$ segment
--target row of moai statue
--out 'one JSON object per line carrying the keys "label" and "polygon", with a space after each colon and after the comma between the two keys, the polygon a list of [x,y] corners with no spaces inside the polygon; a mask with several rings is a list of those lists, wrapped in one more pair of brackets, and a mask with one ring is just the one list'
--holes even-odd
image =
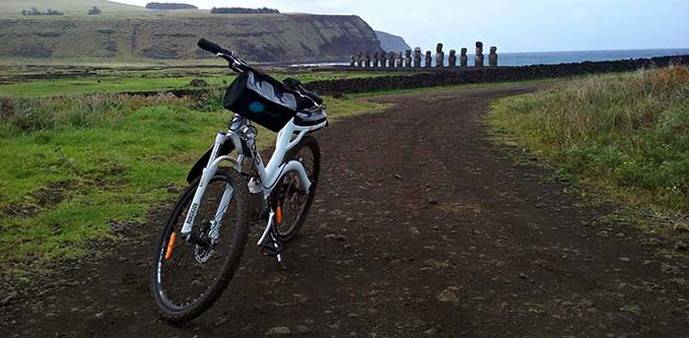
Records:
{"label": "row of moai statue", "polygon": [[[403,56],[402,52],[393,52],[377,51],[371,56],[370,51],[353,55],[350,64],[353,67],[376,68],[433,68],[433,60],[431,51],[427,51],[422,57],[422,50],[418,47],[413,50],[407,50]],[[476,48],[474,64],[475,67],[484,67],[485,61],[485,57],[483,53],[483,43],[479,41],[476,44]],[[436,48],[435,63],[435,68],[445,68],[445,56],[442,43],[438,43]],[[488,63],[490,67],[498,67],[498,60],[497,47],[491,46],[488,58]],[[468,67],[468,63],[467,48],[461,48],[459,59],[459,67]],[[449,53],[448,62],[447,66],[450,68],[456,68],[458,59],[454,48]]]}

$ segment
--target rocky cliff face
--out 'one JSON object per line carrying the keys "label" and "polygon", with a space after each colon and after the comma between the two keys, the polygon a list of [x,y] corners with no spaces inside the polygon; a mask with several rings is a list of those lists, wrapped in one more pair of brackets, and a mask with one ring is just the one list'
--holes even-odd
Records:
{"label": "rocky cliff face", "polygon": [[219,15],[205,14],[184,16],[153,16],[126,18],[106,17],[96,19],[58,18],[14,18],[0,19],[0,57],[47,58],[70,58],[74,57],[107,58],[122,60],[141,58],[164,59],[191,59],[212,57],[196,47],[197,38],[205,37],[225,45],[250,61],[272,62],[343,61],[349,59],[354,51],[380,49],[379,41],[370,26],[357,16],[333,16],[297,14]]}
{"label": "rocky cliff face", "polygon": [[406,43],[403,37],[395,35],[380,31],[375,31],[375,33],[380,42],[382,49],[386,51],[404,51],[413,49]]}

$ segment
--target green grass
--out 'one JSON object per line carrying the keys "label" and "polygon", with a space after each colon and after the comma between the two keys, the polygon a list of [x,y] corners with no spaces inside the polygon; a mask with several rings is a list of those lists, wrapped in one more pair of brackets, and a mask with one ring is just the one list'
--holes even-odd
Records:
{"label": "green grass", "polygon": [[[10,84],[0,85],[0,96],[23,97],[56,96],[101,93],[135,92],[148,91],[161,91],[186,87],[192,79],[203,79],[213,86],[218,86],[231,83],[235,76],[224,70],[214,70],[218,75],[201,74],[197,76],[183,75],[164,76],[164,71],[153,72],[149,71],[121,76],[110,75],[60,79],[54,80],[45,80],[29,81]],[[385,72],[304,72],[294,73],[272,72],[277,79],[283,79],[287,77],[294,77],[305,83],[313,81],[322,80],[384,76]]]}
{"label": "green grass", "polygon": [[38,8],[42,12],[49,8],[62,11],[66,14],[77,14],[86,16],[86,11],[95,5],[106,12],[110,11],[143,12],[146,10],[142,7],[134,6],[108,1],[98,0],[3,0],[0,4],[0,12],[4,15],[20,15],[22,10],[34,7]]}
{"label": "green grass", "polygon": [[[194,77],[187,76],[166,78],[168,77],[156,77],[152,78],[148,77],[135,76],[133,77],[113,77],[97,78],[93,77],[52,80],[31,81],[5,85],[0,85],[0,96],[26,97],[49,96],[76,95],[84,94],[101,93],[135,92],[148,91],[161,91],[180,88],[187,86]],[[235,77],[225,77],[215,76],[213,77],[201,77],[212,85],[221,85],[223,80],[230,81]]]}
{"label": "green grass", "polygon": [[661,214],[675,216],[689,212],[689,68],[683,67],[646,70],[620,75],[596,76],[565,83],[553,89],[532,94],[500,100],[495,106],[488,120],[495,131],[514,139],[538,155],[546,158],[563,172],[572,174],[635,206],[652,209]]}
{"label": "green grass", "polygon": [[[0,199],[0,263],[21,267],[25,264],[81,256],[92,241],[113,239],[110,223],[121,221],[144,221],[147,212],[151,207],[176,196],[166,191],[169,185],[184,185],[185,174],[195,159],[211,144],[215,133],[226,125],[232,113],[219,109],[218,95],[214,95],[205,102],[199,103],[167,96],[143,98],[111,94],[94,96],[32,99],[5,99],[0,102],[0,110],[3,115],[0,121]],[[326,98],[332,120],[381,109],[382,105],[363,100]],[[264,147],[272,141],[273,134],[263,132],[259,142]]]}

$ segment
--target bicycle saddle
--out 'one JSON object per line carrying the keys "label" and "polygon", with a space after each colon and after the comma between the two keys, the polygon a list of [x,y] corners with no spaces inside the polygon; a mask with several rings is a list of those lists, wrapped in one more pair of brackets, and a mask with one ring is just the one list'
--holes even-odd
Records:
{"label": "bicycle saddle", "polygon": [[313,100],[316,104],[320,105],[323,103],[323,99],[315,93],[306,89],[300,81],[296,79],[292,78],[287,78],[283,80],[283,83],[287,89],[293,90],[303,95],[308,97]]}

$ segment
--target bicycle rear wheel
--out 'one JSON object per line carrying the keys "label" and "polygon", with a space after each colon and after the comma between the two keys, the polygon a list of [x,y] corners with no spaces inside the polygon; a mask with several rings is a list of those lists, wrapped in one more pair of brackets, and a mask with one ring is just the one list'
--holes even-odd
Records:
{"label": "bicycle rear wheel", "polygon": [[275,205],[281,209],[282,213],[282,224],[276,224],[278,234],[282,242],[289,242],[296,236],[306,219],[308,215],[316,193],[320,171],[321,156],[319,144],[314,137],[307,135],[286,155],[286,161],[295,160],[301,162],[305,169],[311,184],[309,191],[305,191],[297,173],[295,172],[288,172],[284,175],[274,193],[275,199]]}
{"label": "bicycle rear wheel", "polygon": [[156,250],[151,279],[154,296],[164,319],[170,322],[183,322],[196,318],[213,305],[228,285],[238,267],[247,240],[248,224],[246,215],[249,192],[246,185],[238,174],[219,170],[209,183],[196,213],[193,234],[202,244],[190,244],[181,237],[180,232],[198,186],[200,178],[196,179],[181,195],[164,229]]}

